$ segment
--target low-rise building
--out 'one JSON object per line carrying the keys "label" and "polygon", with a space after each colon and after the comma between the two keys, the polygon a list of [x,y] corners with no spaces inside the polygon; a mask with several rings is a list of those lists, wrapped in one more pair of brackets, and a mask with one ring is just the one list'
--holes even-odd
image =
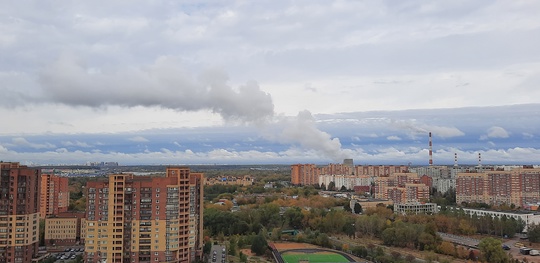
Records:
{"label": "low-rise building", "polygon": [[56,216],[51,216],[45,219],[45,244],[48,246],[71,246],[81,244],[83,243],[84,238],[81,239],[81,228],[85,213],[83,212],[78,213],[74,212],[68,212],[66,213],[62,213]]}
{"label": "low-rise building", "polygon": [[540,224],[540,214],[523,212],[499,211],[486,210],[482,209],[478,209],[462,208],[466,215],[467,214],[471,216],[475,215],[478,216],[488,216],[500,218],[504,217],[508,218],[512,218],[516,220],[522,220],[525,225],[524,232],[526,232],[529,225],[534,224]]}
{"label": "low-rise building", "polygon": [[405,215],[420,214],[435,214],[439,212],[439,210],[437,204],[433,203],[422,203],[416,202],[418,203],[407,203],[395,204],[394,207],[394,213],[399,214]]}

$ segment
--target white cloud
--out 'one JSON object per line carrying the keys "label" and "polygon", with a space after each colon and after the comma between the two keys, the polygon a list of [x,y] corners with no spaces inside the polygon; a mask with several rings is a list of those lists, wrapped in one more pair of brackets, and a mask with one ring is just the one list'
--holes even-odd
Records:
{"label": "white cloud", "polygon": [[128,138],[129,141],[138,142],[148,142],[150,141],[142,136],[136,136],[134,137]]}
{"label": "white cloud", "polygon": [[87,148],[92,147],[92,146],[85,142],[75,141],[63,141],[60,143],[64,146],[68,147],[73,146]]}
{"label": "white cloud", "polygon": [[509,137],[509,133],[503,128],[498,126],[493,126],[487,130],[487,134],[481,136],[480,139],[481,140],[486,140],[489,138],[507,138]]}
{"label": "white cloud", "polygon": [[52,144],[48,143],[32,143],[26,140],[26,139],[22,137],[12,138],[13,145],[14,144],[18,146],[28,147],[36,149],[42,149],[55,148],[56,146]]}
{"label": "white cloud", "polygon": [[402,139],[398,136],[389,136],[385,138],[388,140],[393,141],[399,141]]}

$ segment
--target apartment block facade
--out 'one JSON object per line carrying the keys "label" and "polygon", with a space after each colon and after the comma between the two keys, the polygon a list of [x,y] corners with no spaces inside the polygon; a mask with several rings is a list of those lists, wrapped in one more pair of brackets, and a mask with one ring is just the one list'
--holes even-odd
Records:
{"label": "apartment block facade", "polygon": [[536,203],[540,202],[540,169],[528,168],[518,168],[507,171],[488,171],[477,173],[458,173],[456,180],[456,200],[458,204],[465,202],[472,203],[484,203],[492,205],[499,205],[503,204],[510,205],[514,205],[518,207],[523,207],[530,203]]}
{"label": "apartment block facade", "polygon": [[68,178],[55,175],[52,169],[48,171],[42,171],[41,178],[40,210],[40,215],[42,219],[48,216],[55,215],[68,211],[68,208],[70,199],[70,195],[68,187]]}
{"label": "apartment block facade", "polygon": [[203,175],[199,173],[191,173],[189,167],[168,167],[164,177],[135,176],[131,174],[114,174],[109,176],[108,180],[87,182],[87,199],[85,253],[85,262],[178,262],[190,262],[202,254],[202,207]]}
{"label": "apartment block facade", "polygon": [[84,222],[85,212],[65,212],[57,215],[51,216],[45,219],[45,235],[44,237],[46,246],[71,246],[80,244],[84,244],[84,237],[81,237],[81,229]]}
{"label": "apartment block facade", "polygon": [[389,176],[398,173],[404,173],[408,171],[408,166],[378,165],[361,165],[353,166],[351,159],[346,159],[343,164],[329,164],[325,166],[318,167],[314,164],[296,164],[291,166],[291,183],[294,185],[314,185],[316,184],[328,186],[329,182],[334,182],[338,190],[341,186],[345,186],[348,189],[352,189],[356,186],[361,185],[365,185],[366,180],[373,182],[372,178],[382,176]]}
{"label": "apartment block facade", "polygon": [[430,194],[430,187],[422,183],[417,173],[393,173],[392,175],[383,177],[375,177],[374,197],[380,199],[391,199],[395,204],[423,202],[429,200]]}
{"label": "apartment block facade", "polygon": [[221,177],[209,178],[205,178],[205,185],[233,185],[250,186],[254,184],[254,179],[253,177],[249,175],[244,175],[246,176],[239,177],[231,176]]}
{"label": "apartment block facade", "polygon": [[39,214],[40,204],[39,200],[40,194],[39,190],[40,182],[40,170],[27,167],[16,162],[0,163],[0,263],[17,263],[30,262],[38,256],[39,234]]}
{"label": "apartment block facade", "polygon": [[296,164],[291,166],[291,184],[296,185],[311,185],[318,184],[319,180],[320,169],[314,164]]}

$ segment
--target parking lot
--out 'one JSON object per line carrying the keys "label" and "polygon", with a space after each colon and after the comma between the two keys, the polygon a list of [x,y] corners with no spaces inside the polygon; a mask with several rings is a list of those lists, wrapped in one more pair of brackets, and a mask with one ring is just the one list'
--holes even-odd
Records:
{"label": "parking lot", "polygon": [[82,255],[83,251],[84,253],[84,248],[82,247],[73,247],[71,248],[67,248],[62,252],[55,252],[51,253],[52,257],[56,258],[56,263],[74,261],[78,255]]}
{"label": "parking lot", "polygon": [[209,260],[209,263],[226,263],[227,261],[227,253],[226,248],[225,246],[217,245],[213,245]]}

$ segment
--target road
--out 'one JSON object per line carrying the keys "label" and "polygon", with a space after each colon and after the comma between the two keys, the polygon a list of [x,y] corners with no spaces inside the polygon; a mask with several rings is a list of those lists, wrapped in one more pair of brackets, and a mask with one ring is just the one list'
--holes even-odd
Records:
{"label": "road", "polygon": [[213,245],[212,247],[208,261],[208,263],[226,263],[227,261],[227,255],[226,246],[220,245]]}

